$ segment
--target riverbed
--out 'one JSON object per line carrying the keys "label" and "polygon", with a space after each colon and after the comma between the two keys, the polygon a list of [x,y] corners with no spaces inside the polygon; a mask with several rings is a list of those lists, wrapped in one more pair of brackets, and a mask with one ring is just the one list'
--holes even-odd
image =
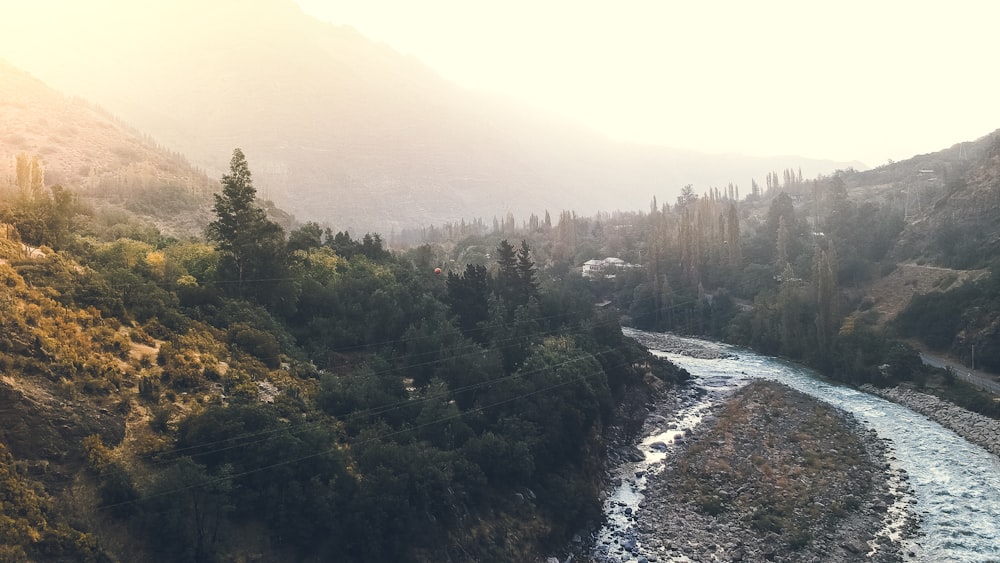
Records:
{"label": "riverbed", "polygon": [[665,461],[704,418],[712,406],[752,379],[772,379],[848,412],[885,442],[892,453],[889,470],[894,477],[907,476],[911,495],[898,498],[889,509],[886,533],[897,533],[890,520],[907,511],[919,517],[918,535],[905,543],[903,550],[911,561],[944,561],[967,562],[1000,561],[1000,459],[925,417],[893,402],[821,379],[815,372],[795,364],[712,342],[626,329],[625,333],[641,342],[650,350],[687,370],[694,378],[691,388],[675,398],[674,415],[655,435],[646,436],[639,446],[646,459],[621,467],[620,485],[613,490],[605,505],[607,525],[597,533],[596,545],[624,545],[633,549],[624,551],[621,561],[655,560],[657,555],[639,546],[636,515],[646,491],[647,476],[662,470]]}

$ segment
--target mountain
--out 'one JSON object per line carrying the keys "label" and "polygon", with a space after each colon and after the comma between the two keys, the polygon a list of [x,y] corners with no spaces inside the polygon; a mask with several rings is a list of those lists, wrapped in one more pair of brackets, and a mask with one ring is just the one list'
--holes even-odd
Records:
{"label": "mountain", "polygon": [[572,209],[585,214],[600,210],[644,208],[655,194],[661,201],[672,200],[688,182],[700,190],[733,182],[744,185],[774,169],[801,168],[807,175],[860,165],[787,157],[768,159],[701,153],[618,143],[573,124],[547,118],[523,106],[459,88],[413,58],[367,39],[351,28],[322,23],[304,14],[292,0],[127,2],[99,0],[82,7],[66,6],[46,16],[77,20],[72,27],[58,34],[29,33],[31,15],[8,19],[8,28],[0,30],[0,53],[61,89],[96,101],[217,177],[224,171],[233,147],[241,147],[249,159],[259,193],[302,219],[329,222],[336,227],[388,229],[510,213],[524,219],[533,211]]}
{"label": "mountain", "polygon": [[149,138],[94,105],[60,94],[30,75],[0,61],[0,123],[5,124],[0,136],[0,187],[16,185],[16,160],[19,155],[38,158],[45,176],[45,185],[59,184],[99,205],[123,203],[135,213],[155,217],[166,232],[187,233],[203,222],[210,194],[217,189],[217,182],[192,167],[182,156],[159,147]]}
{"label": "mountain", "polygon": [[943,265],[958,268],[982,267],[992,257],[1000,256],[1000,130],[971,144],[962,154],[972,154],[967,171],[949,181],[938,198],[922,208],[920,213],[904,232],[898,247],[902,254],[912,253],[917,249],[923,249],[923,254]]}
{"label": "mountain", "polygon": [[[29,74],[0,60],[0,119],[4,124],[4,132],[0,139],[0,154],[8,156],[23,152],[40,156],[44,164],[47,183],[71,185],[83,190],[100,191],[125,182],[148,183],[154,180],[167,184],[188,186],[193,190],[206,190],[213,182],[189,165],[181,155],[160,148],[147,136],[130,127],[95,105],[60,94]],[[11,167],[10,158],[4,158],[2,164]]]}
{"label": "mountain", "polygon": [[919,155],[904,161],[892,163],[867,171],[842,174],[845,184],[853,197],[863,201],[875,199],[894,202],[895,206],[905,208],[906,225],[892,252],[895,261],[919,260],[950,268],[980,268],[1000,252],[1000,129],[973,141],[962,142],[937,152]]}

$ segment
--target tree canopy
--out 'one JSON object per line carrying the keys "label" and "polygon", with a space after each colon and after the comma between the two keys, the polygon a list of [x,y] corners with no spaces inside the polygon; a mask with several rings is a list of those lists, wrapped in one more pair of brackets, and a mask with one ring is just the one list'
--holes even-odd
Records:
{"label": "tree canopy", "polygon": [[221,254],[221,260],[219,265],[220,281],[226,291],[237,295],[251,298],[263,303],[273,303],[275,299],[274,286],[283,280],[286,270],[284,232],[280,225],[268,219],[266,211],[256,203],[256,193],[247,161],[241,149],[237,148],[233,152],[229,173],[222,176],[222,192],[215,195],[214,213],[216,217],[207,227],[207,236],[210,241],[215,242]]}

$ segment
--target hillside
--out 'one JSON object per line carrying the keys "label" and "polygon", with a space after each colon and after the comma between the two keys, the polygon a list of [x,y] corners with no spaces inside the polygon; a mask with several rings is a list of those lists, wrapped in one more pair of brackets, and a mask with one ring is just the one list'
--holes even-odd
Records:
{"label": "hillside", "polygon": [[957,270],[913,263],[904,263],[898,265],[891,273],[877,280],[865,290],[879,323],[893,321],[910,303],[915,296],[952,289],[968,282],[980,279],[989,274],[987,270]]}
{"label": "hillside", "polygon": [[485,264],[460,281],[430,268],[427,253],[390,254],[377,237],[324,233],[311,224],[286,234],[256,201],[246,164],[236,151],[210,224],[217,246],[137,227],[127,213],[103,213],[64,197],[66,192],[18,177],[18,192],[0,208],[0,494],[0,560],[7,561],[432,561],[448,560],[531,561],[570,542],[573,534],[599,519],[605,446],[641,407],[649,390],[682,380],[685,375],[622,336],[617,318],[593,308],[594,297],[575,280],[543,279],[527,244],[497,246],[502,276],[487,284]]}
{"label": "hillside", "polygon": [[[734,182],[745,186],[772,170],[800,166],[807,176],[858,165],[788,157],[769,159],[703,154],[656,147],[619,144],[572,124],[546,118],[519,104],[458,88],[413,58],[366,39],[353,29],[322,23],[303,14],[292,0],[264,0],[250,4],[233,0],[160,2],[157,6],[102,0],[60,15],[80,19],[73,33],[54,37],[28,33],[30,17],[0,27],[0,53],[64,91],[92,99],[189,158],[215,178],[224,170],[233,147],[242,147],[253,166],[261,195],[304,220],[327,221],[335,227],[381,231],[512,213],[523,220],[531,213],[572,209],[587,214],[602,210],[644,208],[654,194],[662,201],[672,201],[684,184],[695,184],[697,191]],[[42,52],[60,52],[58,62],[42,56]]]}
{"label": "hillside", "polygon": [[962,268],[981,266],[1000,254],[1000,131],[978,141],[984,149],[971,162],[967,172],[947,183],[939,196],[917,216],[904,232],[897,246],[897,254],[902,256],[923,255],[941,265]]}
{"label": "hillside", "polygon": [[60,94],[29,74],[0,61],[0,121],[5,125],[0,135],[0,190],[16,185],[16,156],[37,157],[44,172],[44,185],[59,184],[98,206],[124,205],[132,211],[155,220],[168,232],[196,232],[204,222],[210,193],[217,188],[217,183],[189,165],[183,157],[157,146],[152,140],[91,104]]}

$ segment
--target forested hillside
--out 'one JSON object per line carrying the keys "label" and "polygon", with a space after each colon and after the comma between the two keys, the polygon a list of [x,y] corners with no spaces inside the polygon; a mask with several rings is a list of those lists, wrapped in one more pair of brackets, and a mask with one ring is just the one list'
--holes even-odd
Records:
{"label": "forested hillside", "polygon": [[518,225],[512,220],[483,224],[452,224],[422,232],[427,240],[454,241],[450,257],[457,261],[484,252],[491,237],[530,232],[536,241],[535,251],[556,272],[571,272],[588,260],[618,257],[627,264],[602,273],[590,283],[636,327],[710,336],[804,362],[833,378],[856,384],[913,383],[982,411],[997,414],[997,404],[943,375],[923,368],[915,344],[950,354],[970,366],[974,348],[976,367],[998,371],[998,304],[996,299],[1000,245],[1000,145],[995,135],[864,173],[847,170],[809,180],[793,169],[769,173],[763,186],[754,183],[744,198],[733,185],[698,193],[689,185],[673,203],[653,200],[647,212],[616,212],[586,218],[568,212]]}
{"label": "forested hillside", "polygon": [[[244,154],[237,150],[216,196],[206,242],[169,239],[150,227],[134,232],[94,222],[93,211],[56,186],[24,191],[4,200],[0,263],[0,391],[4,404],[0,474],[5,502],[0,548],[5,561],[129,561],[328,560],[354,561],[533,560],[599,521],[604,456],[608,437],[629,431],[632,412],[653,389],[685,377],[622,336],[616,314],[594,309],[595,295],[579,277],[555,278],[538,268],[531,241],[496,244],[490,260],[442,272],[429,247],[391,254],[377,234],[356,238],[308,223],[287,233],[260,206]],[[71,226],[90,225],[85,237]]]}
{"label": "forested hillside", "polygon": [[[867,172],[845,170],[808,180],[796,166],[768,173],[765,183],[700,190],[689,184],[671,201],[652,199],[647,210],[582,215],[565,209],[551,214],[529,196],[538,185],[520,181],[527,220],[519,223],[513,213],[386,235],[351,233],[314,222],[298,223],[259,195],[250,159],[238,148],[218,183],[98,109],[55,93],[27,75],[0,65],[0,114],[11,127],[0,139],[0,462],[0,558],[6,561],[443,560],[531,561],[559,549],[600,521],[605,454],[612,439],[636,430],[649,395],[687,376],[622,336],[619,323],[718,338],[809,364],[846,383],[918,386],[989,415],[998,416],[997,402],[920,363],[915,343],[1000,370],[1000,230],[1000,145],[994,136]],[[581,277],[581,263],[608,257],[596,275]],[[354,201],[343,209],[375,208],[390,197]],[[478,199],[452,193],[455,208]],[[378,158],[410,162],[392,151]]]}

